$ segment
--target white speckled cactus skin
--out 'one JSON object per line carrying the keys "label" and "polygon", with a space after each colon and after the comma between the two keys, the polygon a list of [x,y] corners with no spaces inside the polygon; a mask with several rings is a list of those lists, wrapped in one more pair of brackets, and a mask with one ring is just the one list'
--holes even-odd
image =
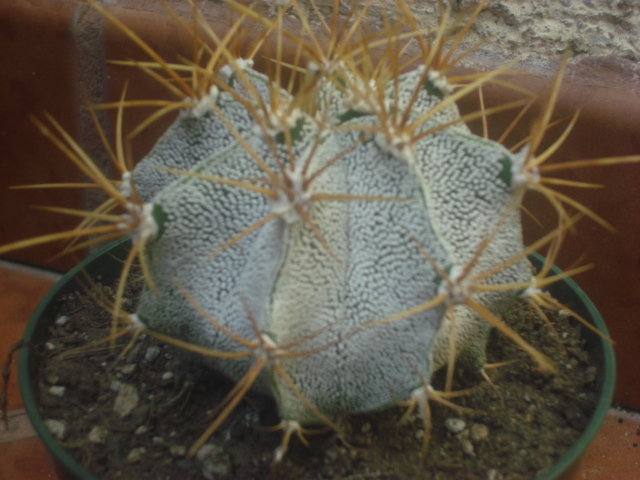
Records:
{"label": "white speckled cactus skin", "polygon": [[[213,368],[239,381],[256,361],[265,365],[254,388],[276,397],[282,419],[317,424],[319,415],[332,419],[342,414],[377,410],[409,397],[447,361],[450,343],[445,301],[419,313],[401,313],[426,303],[448,289],[438,270],[451,274],[469,266],[474,273],[497,267],[522,250],[518,208],[520,190],[511,186],[510,169],[515,157],[500,144],[472,135],[463,123],[455,123],[408,145],[379,128],[379,117],[363,108],[356,110],[343,91],[329,81],[317,90],[319,109],[314,117],[298,112],[282,131],[266,129],[238,100],[246,86],[232,74],[229,80],[236,95],[215,89],[197,108],[180,116],[133,173],[141,200],[153,204],[159,234],[147,246],[152,288],[145,289],[136,315],[149,328],[215,351],[240,352],[247,350],[233,335],[251,342],[259,338],[272,349],[256,348],[245,359],[205,358]],[[400,116],[411,104],[410,119],[417,119],[446,99],[446,83],[439,88],[418,69],[400,76],[395,88],[389,86],[384,96]],[[474,368],[482,368],[489,323],[457,304],[459,357]],[[269,184],[267,171],[275,172],[292,186],[288,197],[283,190],[278,198],[210,178]],[[504,284],[527,281],[532,275],[526,260],[520,260],[487,278],[484,282]],[[454,102],[420,125],[418,133],[459,118]],[[498,313],[514,293],[474,293],[474,299]],[[244,76],[269,104],[269,79],[243,64]],[[189,170],[201,176],[180,175],[167,169]],[[284,139],[284,129],[291,128],[291,149]],[[300,185],[315,172],[322,172],[306,186]],[[456,292],[449,292],[447,301],[456,304]],[[326,195],[349,195],[349,199],[337,200]],[[252,230],[248,228],[264,219],[268,220]],[[281,102],[290,94],[280,90]],[[409,101],[417,90],[417,101]]]}

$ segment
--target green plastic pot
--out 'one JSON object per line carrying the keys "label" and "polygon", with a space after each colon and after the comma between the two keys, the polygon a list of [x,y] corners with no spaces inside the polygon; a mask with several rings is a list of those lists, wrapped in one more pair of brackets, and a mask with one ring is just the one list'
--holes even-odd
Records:
{"label": "green plastic pot", "polygon": [[[65,275],[44,298],[34,312],[28,324],[23,337],[25,343],[20,352],[18,369],[20,390],[27,414],[36,432],[44,443],[53,461],[55,469],[61,479],[98,480],[67,453],[48,430],[39,412],[36,401],[34,375],[36,367],[36,359],[30,345],[37,345],[45,340],[49,326],[56,320],[56,309],[57,299],[62,295],[82,289],[87,283],[87,277],[107,284],[119,278],[122,264],[127,255],[130,243],[125,239],[113,243],[92,255]],[[571,477],[572,471],[602,425],[612,400],[615,381],[615,359],[612,345],[590,330],[583,327],[582,334],[586,341],[586,347],[598,368],[597,380],[601,393],[595,412],[586,429],[576,443],[548,470],[539,479],[544,480],[567,479]],[[567,305],[597,328],[601,332],[608,336],[608,331],[598,311],[586,295],[572,279],[565,279],[550,286],[550,291],[558,300]],[[540,268],[544,259],[535,253],[530,259],[536,268]],[[551,275],[561,273],[557,267],[552,267]]]}

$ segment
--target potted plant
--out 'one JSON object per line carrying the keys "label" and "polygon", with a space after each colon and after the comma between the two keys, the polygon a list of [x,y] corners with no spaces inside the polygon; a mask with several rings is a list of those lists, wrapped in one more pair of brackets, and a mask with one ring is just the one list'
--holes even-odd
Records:
{"label": "potted plant", "polygon": [[[589,303],[563,306],[546,288],[558,279],[573,288],[567,277],[584,269],[548,275],[564,234],[583,215],[599,217],[546,186],[545,163],[558,145],[539,151],[562,79],[559,74],[525,145],[518,152],[470,133],[463,122],[531,103],[531,98],[461,116],[455,102],[493,80],[506,69],[449,78],[458,44],[479,10],[453,34],[445,21],[432,33],[418,29],[405,2],[397,2],[402,21],[372,34],[357,26],[362,17],[354,13],[354,22],[341,23],[336,10],[323,48],[306,21],[306,13],[296,1],[290,6],[301,20],[302,34],[294,35],[282,27],[284,8],[271,20],[240,4],[229,2],[238,18],[224,36],[213,31],[196,10],[193,27],[176,17],[194,39],[194,59],[178,65],[166,61],[103,7],[95,6],[151,57],[151,62],[131,62],[181,98],[172,102],[118,102],[118,139],[111,153],[120,178],[108,179],[53,118],[37,125],[109,197],[95,212],[62,211],[84,217],[79,229],[4,247],[0,251],[54,239],[73,239],[65,251],[85,247],[76,238],[100,234],[103,240],[130,235],[133,244],[121,259],[122,269],[111,307],[111,340],[130,332],[136,340],[144,334],[198,355],[202,363],[236,382],[213,423],[184,454],[195,457],[250,389],[274,397],[284,438],[275,452],[276,463],[283,459],[293,433],[304,441],[309,425],[323,425],[343,436],[339,417],[385,409],[401,401],[420,414],[424,450],[431,430],[430,401],[450,403],[456,366],[484,372],[488,337],[494,327],[525,352],[546,376],[557,370],[555,364],[500,317],[517,299],[567,312],[606,337],[606,331]],[[136,132],[170,111],[183,110],[153,149],[134,169],[125,153],[121,117],[125,106],[161,106]],[[541,191],[558,211],[558,228],[529,247],[522,248],[519,205],[527,190]],[[123,302],[127,276],[137,260],[145,282],[138,306],[129,310]],[[592,437],[610,401],[613,363],[604,363],[601,399],[585,437]],[[244,58],[237,55],[237,36],[246,31],[248,20],[263,28]],[[252,63],[263,45],[271,45],[269,76],[255,70]],[[527,255],[548,245],[550,258],[533,274]],[[431,387],[431,378],[442,366],[446,371],[442,394]],[[607,341],[594,342],[601,357],[613,361]],[[415,42],[420,52],[405,60],[406,48]],[[28,369],[30,362],[25,352],[21,364]],[[564,460],[552,473],[564,472]],[[39,426],[44,439],[52,436]]]}

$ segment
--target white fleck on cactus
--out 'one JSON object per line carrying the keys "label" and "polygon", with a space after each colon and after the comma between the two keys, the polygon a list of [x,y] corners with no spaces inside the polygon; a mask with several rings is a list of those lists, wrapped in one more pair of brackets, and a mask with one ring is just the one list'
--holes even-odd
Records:
{"label": "white fleck on cactus", "polygon": [[[242,5],[228,2],[242,18],[231,29],[237,33],[247,17],[266,28],[245,59],[235,55],[229,47],[230,35],[220,39],[196,13],[204,38],[192,32],[200,47],[200,66],[168,64],[102,6],[97,7],[152,57],[153,67],[129,62],[145,70],[160,69],[168,75],[160,82],[183,97],[165,110],[183,110],[148,155],[133,170],[125,163],[121,139],[114,155],[122,180],[109,181],[51,118],[59,136],[38,125],[111,198],[96,212],[68,212],[85,216],[82,228],[0,248],[0,252],[47,241],[101,233],[112,239],[126,232],[135,242],[124,271],[139,257],[147,282],[136,313],[120,311],[124,281],[118,291],[113,319],[138,333],[143,331],[201,354],[205,363],[239,383],[222,414],[190,451],[193,455],[250,387],[276,398],[286,438],[276,457],[283,456],[289,436],[309,424],[331,424],[339,415],[383,409],[400,401],[427,412],[426,401],[438,396],[428,384],[434,370],[458,360],[470,368],[483,369],[488,332],[495,326],[526,350],[542,368],[552,370],[552,364],[500,320],[500,313],[518,297],[552,303],[542,292],[548,267],[534,278],[526,254],[556,239],[573,221],[562,207],[568,201],[542,185],[543,163],[552,151],[535,154],[548,123],[560,77],[526,148],[517,154],[498,143],[472,134],[464,122],[485,112],[460,117],[455,101],[494,79],[501,71],[447,81],[453,52],[444,48],[451,36],[445,24],[432,35],[417,28],[404,0],[396,1],[405,23],[368,35],[347,25],[329,32],[328,50],[321,48],[296,1],[291,4],[311,40],[286,34],[280,24],[286,8],[271,20]],[[519,205],[527,189],[538,189],[551,198],[560,215],[560,227],[527,250],[522,245]],[[271,31],[275,33],[276,51],[271,76],[254,71],[252,59]],[[296,52],[293,66],[280,54],[285,40],[294,42]],[[409,41],[419,46],[420,53],[406,62],[401,58]],[[373,47],[386,48],[376,64],[369,55]],[[193,76],[191,83],[178,74],[186,68]],[[282,79],[284,69],[291,69],[289,82]],[[124,95],[117,108],[128,107]],[[525,105],[520,101],[503,108]]]}

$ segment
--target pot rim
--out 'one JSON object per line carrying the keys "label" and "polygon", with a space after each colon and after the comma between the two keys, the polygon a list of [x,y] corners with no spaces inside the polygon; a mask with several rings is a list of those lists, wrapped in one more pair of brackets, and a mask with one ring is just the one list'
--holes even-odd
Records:
{"label": "pot rim", "polygon": [[[584,328],[582,332],[583,337],[589,337],[592,343],[597,345],[599,351],[588,350],[590,355],[599,355],[602,364],[600,396],[595,409],[587,426],[578,439],[552,466],[536,479],[541,480],[549,480],[558,479],[572,467],[576,465],[591,443],[604,422],[613,400],[616,371],[613,343]],[[591,322],[601,333],[610,339],[610,334],[602,317],[593,303],[587,295],[572,278],[566,277],[550,286],[549,289],[554,296],[562,297],[568,290],[576,296],[575,302],[571,308],[585,319]],[[528,257],[536,269],[541,268],[545,257],[535,252]],[[563,271],[554,264],[549,272],[549,276],[558,275]]]}
{"label": "pot rim", "polygon": [[[111,243],[91,255],[63,276],[46,295],[32,314],[23,335],[24,344],[19,353],[18,366],[19,386],[25,409],[31,423],[51,456],[59,473],[75,475],[76,478],[86,480],[99,480],[96,476],[88,471],[64,450],[46,426],[38,409],[30,374],[34,368],[34,360],[30,346],[34,344],[34,337],[44,333],[54,318],[53,314],[45,315],[58,295],[68,290],[70,285],[74,285],[74,277],[96,269],[96,264],[101,264],[116,256],[119,247],[128,242],[128,237]],[[576,464],[594,438],[605,419],[613,398],[615,383],[615,359],[613,345],[587,329],[583,329],[583,336],[589,336],[602,363],[600,396],[594,412],[586,428],[576,442],[548,469],[537,480],[552,480],[558,478]],[[573,279],[565,278],[553,284],[550,288],[554,296],[566,296],[568,292],[574,295],[572,309],[591,322],[600,332],[609,337],[609,332],[599,312],[589,298]],[[536,268],[540,268],[545,258],[535,252],[529,258]],[[42,315],[51,317],[44,327],[38,328]],[[561,273],[560,269],[554,265],[548,274],[553,275]],[[592,347],[589,354],[595,354]]]}

